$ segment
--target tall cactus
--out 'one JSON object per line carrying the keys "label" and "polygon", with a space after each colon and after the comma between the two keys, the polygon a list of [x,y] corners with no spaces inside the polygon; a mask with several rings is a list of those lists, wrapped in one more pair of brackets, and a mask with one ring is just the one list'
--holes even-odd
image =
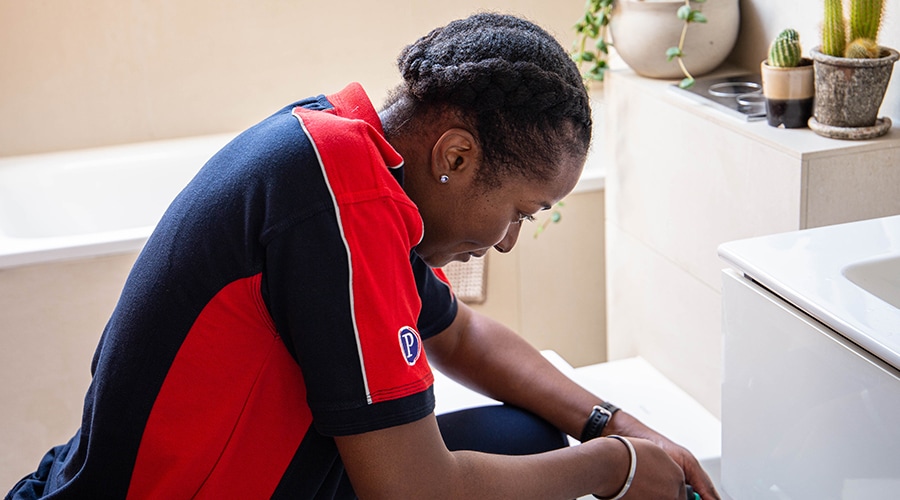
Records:
{"label": "tall cactus", "polygon": [[789,28],[782,31],[775,39],[770,46],[768,58],[768,65],[776,67],[795,67],[799,65],[801,58],[801,46],[799,40],[799,35],[797,31]]}
{"label": "tall cactus", "polygon": [[825,14],[822,31],[822,42],[821,53],[837,57],[860,58],[876,58],[881,56],[881,49],[877,44],[877,37],[881,26],[884,9],[884,0],[850,0],[849,43],[848,42],[846,21],[844,17],[842,0],[824,0]]}
{"label": "tall cactus", "polygon": [[822,53],[837,57],[843,57],[846,45],[846,34],[842,0],[825,0],[825,14],[822,31]]}
{"label": "tall cactus", "polygon": [[850,40],[856,40],[860,38],[877,41],[878,35],[881,25],[882,17],[884,9],[884,0],[851,0],[850,9]]}

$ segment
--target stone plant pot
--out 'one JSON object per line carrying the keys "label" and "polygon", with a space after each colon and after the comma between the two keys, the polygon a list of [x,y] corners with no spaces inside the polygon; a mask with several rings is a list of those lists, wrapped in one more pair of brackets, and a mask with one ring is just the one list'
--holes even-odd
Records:
{"label": "stone plant pot", "polygon": [[[639,75],[651,78],[672,79],[683,77],[676,60],[668,61],[666,55],[667,49],[678,45],[684,23],[676,15],[679,8],[684,5],[684,0],[615,0],[609,28],[613,46],[623,61]],[[693,23],[689,26],[685,41],[683,61],[690,72],[696,77],[707,73],[718,67],[730,53],[737,39],[740,23],[740,13],[739,0],[717,0],[693,5],[700,9],[708,19],[708,23]]]}
{"label": "stone plant pot", "polygon": [[882,48],[883,57],[871,59],[859,59],[829,56],[820,52],[820,47],[815,47],[809,53],[814,62],[816,95],[813,116],[809,121],[809,127],[818,134],[827,137],[841,139],[868,139],[884,135],[892,127],[890,118],[877,116],[890,80],[893,66],[900,56],[896,50],[888,48]]}
{"label": "stone plant pot", "polygon": [[812,59],[803,58],[797,67],[781,67],[769,66],[765,59],[761,64],[761,73],[763,92],[765,98],[768,124],[775,127],[790,128],[805,128],[812,114],[815,91],[814,68]]}

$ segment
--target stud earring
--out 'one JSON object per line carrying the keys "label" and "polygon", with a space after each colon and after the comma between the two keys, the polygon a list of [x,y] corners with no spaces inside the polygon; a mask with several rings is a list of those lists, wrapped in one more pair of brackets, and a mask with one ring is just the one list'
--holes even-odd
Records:
{"label": "stud earring", "polygon": [[442,184],[446,184],[449,180],[449,176],[445,174],[443,175],[441,175],[439,179]]}

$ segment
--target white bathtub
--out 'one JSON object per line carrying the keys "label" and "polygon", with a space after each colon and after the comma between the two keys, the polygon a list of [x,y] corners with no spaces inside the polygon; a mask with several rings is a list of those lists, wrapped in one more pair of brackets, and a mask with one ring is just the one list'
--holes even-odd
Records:
{"label": "white bathtub", "polygon": [[[56,153],[0,158],[0,269],[46,262],[139,251],[169,203],[211,156],[236,135],[221,134]],[[604,176],[598,155],[591,155],[575,192],[603,189]]]}
{"label": "white bathtub", "polygon": [[236,134],[222,134],[57,153],[1,158],[0,163],[0,269],[44,262],[135,251],[140,249],[169,203],[209,158]]}

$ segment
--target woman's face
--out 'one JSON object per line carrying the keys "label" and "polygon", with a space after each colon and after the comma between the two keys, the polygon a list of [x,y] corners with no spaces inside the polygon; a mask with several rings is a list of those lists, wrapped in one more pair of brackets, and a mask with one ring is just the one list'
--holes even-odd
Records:
{"label": "woman's face", "polygon": [[523,225],[527,225],[538,212],[549,209],[573,189],[580,176],[583,163],[573,159],[557,166],[558,175],[549,181],[531,180],[518,177],[505,179],[500,187],[488,190],[477,183],[474,175],[452,177],[436,191],[441,200],[431,204],[432,209],[422,212],[425,228],[423,240],[416,248],[417,254],[432,267],[441,267],[452,261],[468,261],[472,256],[481,257],[492,247],[503,253],[510,251],[515,244]]}

